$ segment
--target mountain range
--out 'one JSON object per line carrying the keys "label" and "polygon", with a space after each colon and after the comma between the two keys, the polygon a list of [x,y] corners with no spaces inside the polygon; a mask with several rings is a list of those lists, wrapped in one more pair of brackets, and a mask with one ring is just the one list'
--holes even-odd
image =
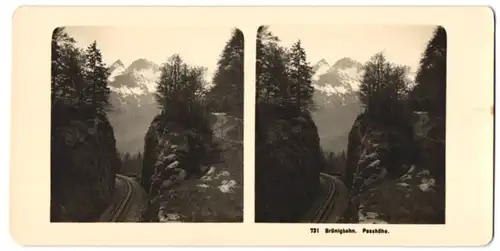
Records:
{"label": "mountain range", "polygon": [[[312,80],[315,91],[313,95],[317,110],[313,112],[313,118],[317,126],[320,138],[320,144],[324,151],[330,151],[337,154],[347,149],[348,135],[357,116],[362,110],[361,104],[358,97],[359,88],[363,74],[363,63],[359,62],[348,57],[342,57],[331,66],[325,59],[319,60],[316,64],[312,65],[314,73]],[[415,72],[408,72],[406,77],[410,84],[414,81],[415,76]]]}
{"label": "mountain range", "polygon": [[[347,148],[347,136],[357,115],[361,112],[361,106],[357,94],[363,72],[361,63],[348,57],[338,59],[332,66],[324,58],[312,65],[314,73],[312,78],[315,91],[313,96],[316,106],[313,116],[320,138],[320,142],[323,150],[339,153]],[[159,65],[147,59],[137,59],[126,67],[119,59],[110,66],[111,73],[108,80],[111,91],[111,100],[114,110],[109,113],[110,122],[115,129],[115,135],[117,142],[117,147],[120,152],[136,153],[143,150],[144,136],[153,118],[159,111],[156,105],[154,95],[156,84],[161,72]]]}
{"label": "mountain range", "polygon": [[312,65],[314,73],[312,78],[315,91],[313,97],[316,107],[313,113],[313,118],[316,124],[320,138],[320,144],[324,151],[331,151],[339,153],[347,148],[347,136],[357,115],[360,113],[361,109],[357,93],[363,72],[361,63],[350,58],[345,57],[338,60],[331,66],[324,58]]}
{"label": "mountain range", "polygon": [[144,142],[144,136],[150,124],[154,117],[159,111],[156,105],[154,95],[156,87],[156,83],[160,76],[161,71],[159,65],[147,59],[137,59],[126,67],[120,59],[110,65],[110,74],[108,81],[111,91],[111,103],[114,109],[108,115],[111,123],[115,131],[115,136],[117,143],[117,147],[120,152],[124,152],[135,153],[143,150]]}

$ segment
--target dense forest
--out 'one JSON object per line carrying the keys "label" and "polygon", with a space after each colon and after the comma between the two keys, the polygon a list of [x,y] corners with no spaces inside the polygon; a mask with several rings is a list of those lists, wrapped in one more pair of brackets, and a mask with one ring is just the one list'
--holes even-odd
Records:
{"label": "dense forest", "polygon": [[106,112],[113,108],[109,104],[109,88],[107,84],[108,71],[96,42],[91,43],[85,50],[79,48],[75,45],[76,41],[65,32],[64,28],[58,28],[53,31],[52,44],[51,67],[52,74],[51,79],[51,221],[94,221],[107,206],[114,190],[115,184],[115,175],[120,169],[120,163],[115,145],[115,140],[113,130],[107,118]]}

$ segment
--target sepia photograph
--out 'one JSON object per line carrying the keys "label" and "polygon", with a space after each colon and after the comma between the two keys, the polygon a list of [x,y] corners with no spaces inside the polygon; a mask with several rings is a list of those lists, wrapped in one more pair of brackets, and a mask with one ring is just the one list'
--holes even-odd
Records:
{"label": "sepia photograph", "polygon": [[256,40],[256,113],[255,138],[255,222],[381,224],[445,224],[445,198],[446,174],[445,155],[447,34],[443,26],[419,25],[267,25],[259,27]]}
{"label": "sepia photograph", "polygon": [[494,175],[494,13],[492,7],[398,6],[252,6],[21,6],[12,14],[12,44],[9,193],[9,231],[14,243],[26,246],[340,246],[485,246],[493,240]]}
{"label": "sepia photograph", "polygon": [[243,61],[244,34],[237,28],[218,26],[147,27],[81,26],[56,27],[52,35],[51,52],[50,222],[243,222]]}

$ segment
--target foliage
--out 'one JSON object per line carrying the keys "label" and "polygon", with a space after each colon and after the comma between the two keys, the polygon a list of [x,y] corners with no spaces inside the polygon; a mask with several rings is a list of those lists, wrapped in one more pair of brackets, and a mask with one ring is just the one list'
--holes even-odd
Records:
{"label": "foliage", "polygon": [[217,69],[212,79],[212,87],[207,94],[210,104],[211,111],[218,112],[224,112],[231,116],[239,118],[243,118],[243,113],[244,73],[244,40],[243,33],[237,29],[233,29],[231,37],[227,42],[223,50],[217,63]]}
{"label": "foliage", "polygon": [[291,49],[285,48],[279,44],[280,40],[269,31],[267,26],[263,26],[259,28],[257,39],[257,59],[256,64],[257,78],[256,89],[257,95],[256,99],[258,104],[270,104],[282,107],[289,107],[290,117],[296,116],[300,115],[303,111],[311,111],[314,107],[312,96],[314,90],[312,86],[312,68],[307,60],[305,49],[303,48],[300,40],[293,44]]}
{"label": "foliage", "polygon": [[444,118],[446,109],[446,51],[447,41],[446,32],[443,27],[438,27],[435,31],[424,52],[420,61],[420,66],[415,79],[416,83],[415,87],[410,92],[410,102],[413,110],[426,111],[437,117]]}
{"label": "foliage", "polygon": [[160,114],[163,123],[170,122],[178,123],[185,128],[194,128],[205,132],[209,130],[208,125],[208,118],[205,103],[205,92],[203,88],[204,84],[203,77],[205,73],[205,68],[197,66],[192,66],[185,63],[179,54],[174,54],[165,62],[161,69],[161,75],[158,81],[155,96],[158,105],[161,110]]}
{"label": "foliage", "polygon": [[433,173],[438,181],[444,182],[445,178],[445,156],[446,148],[445,144],[446,136],[446,67],[447,45],[447,36],[446,31],[443,27],[439,26],[435,29],[433,36],[427,45],[420,61],[420,67],[417,73],[414,87],[410,90],[408,100],[409,106],[413,110],[427,112],[434,126],[428,134],[426,138],[420,141],[419,147],[422,153],[422,158],[421,162],[427,166]]}
{"label": "foliage", "polygon": [[369,118],[380,124],[386,124],[397,123],[402,118],[402,114],[405,106],[405,102],[408,85],[407,75],[409,67],[394,64],[388,61],[383,53],[377,53],[363,66],[364,72],[360,87],[359,96],[361,101],[365,108],[365,111]]}
{"label": "foliage", "polygon": [[51,87],[52,107],[59,105],[74,107],[91,106],[95,113],[103,113],[110,108],[109,101],[110,90],[107,83],[107,79],[109,75],[109,70],[102,60],[102,56],[95,41],[84,51],[76,47],[76,41],[67,34],[63,28],[58,28],[54,30],[52,41],[51,72]]}

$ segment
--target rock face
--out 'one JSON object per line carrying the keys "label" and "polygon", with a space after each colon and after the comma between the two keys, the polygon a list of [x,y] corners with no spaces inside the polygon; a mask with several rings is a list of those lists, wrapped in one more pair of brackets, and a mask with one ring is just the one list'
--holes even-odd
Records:
{"label": "rock face", "polygon": [[225,113],[211,113],[211,127],[214,133],[215,139],[220,139],[242,141],[243,139],[243,119],[232,116],[229,116]]}
{"label": "rock face", "polygon": [[262,110],[257,113],[256,158],[256,212],[256,221],[263,222],[295,222],[308,208],[319,188],[319,171],[324,164],[321,153],[317,129],[309,114],[291,118],[284,118],[276,117],[272,120],[266,111]]}
{"label": "rock face", "polygon": [[347,174],[344,182],[350,190],[349,195],[350,204],[344,220],[349,223],[361,222],[366,223],[403,223],[407,224],[418,223],[434,224],[439,223],[444,223],[444,179],[442,173],[444,169],[444,142],[429,138],[430,133],[435,129],[423,113],[415,113],[414,121],[407,126],[391,127],[377,125],[360,114],[356,120],[350,133],[347,160]]}
{"label": "rock face", "polygon": [[[162,125],[159,117],[153,122],[148,135],[146,144],[148,148],[145,153],[150,156],[145,158],[144,162],[148,168],[143,169],[154,181],[148,185],[148,179],[143,179],[144,186],[152,188],[148,208],[144,218],[146,222],[243,222],[243,143],[241,139],[241,129],[243,124],[240,119],[221,113],[214,113],[206,117],[209,130],[186,130],[174,123],[166,123]],[[197,155],[189,143],[189,138],[195,139],[190,142],[198,142],[205,147]],[[203,124],[201,120],[196,120],[199,125]],[[188,160],[192,164],[185,164]],[[213,131],[213,143],[211,137]],[[159,136],[156,140],[154,135]],[[163,136],[161,132],[165,132]]]}
{"label": "rock face", "polygon": [[141,180],[143,186],[152,198],[158,194],[163,189],[167,189],[192,175],[198,174],[206,152],[210,147],[212,136],[210,132],[193,129],[189,129],[183,128],[179,123],[162,121],[162,114],[155,117],[148,130],[145,139],[145,143],[143,167]]}
{"label": "rock face", "polygon": [[81,109],[66,108],[53,111],[52,117],[51,168],[51,221],[95,221],[106,208],[112,196],[115,185],[115,176],[120,167],[113,129],[104,115],[99,116],[97,121],[88,116],[92,112]]}

